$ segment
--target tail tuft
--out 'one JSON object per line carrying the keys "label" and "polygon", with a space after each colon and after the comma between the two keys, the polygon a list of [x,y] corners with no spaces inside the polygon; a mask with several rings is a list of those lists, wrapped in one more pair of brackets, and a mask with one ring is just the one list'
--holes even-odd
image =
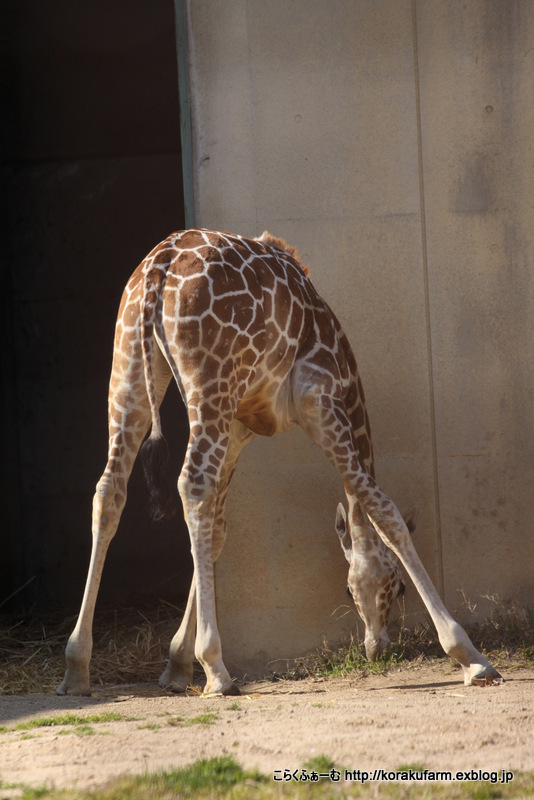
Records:
{"label": "tail tuft", "polygon": [[148,438],[142,446],[140,453],[143,465],[144,474],[150,497],[149,514],[154,521],[159,521],[173,516],[177,509],[177,493],[168,482],[167,468],[169,457],[169,447],[165,438],[161,435]]}

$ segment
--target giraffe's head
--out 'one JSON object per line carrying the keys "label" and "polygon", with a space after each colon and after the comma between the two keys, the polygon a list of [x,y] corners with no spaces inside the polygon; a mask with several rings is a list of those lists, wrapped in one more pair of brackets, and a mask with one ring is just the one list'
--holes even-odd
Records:
{"label": "giraffe's head", "polygon": [[[336,527],[345,556],[349,564],[348,591],[365,626],[365,637],[364,644],[367,657],[373,661],[387,649],[390,641],[387,631],[387,624],[392,602],[403,594],[405,589],[398,563],[393,554],[384,544],[370,524],[359,506],[355,507],[349,520],[342,504],[339,503],[336,518]],[[410,534],[415,530],[417,510],[415,509],[404,518]]]}

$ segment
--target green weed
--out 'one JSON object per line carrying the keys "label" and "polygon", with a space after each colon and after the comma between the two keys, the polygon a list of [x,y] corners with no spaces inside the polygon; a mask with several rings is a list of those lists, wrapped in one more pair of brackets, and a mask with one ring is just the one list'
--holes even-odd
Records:
{"label": "green weed", "polygon": [[79,726],[109,722],[116,721],[121,721],[125,719],[122,715],[114,712],[102,712],[104,713],[84,716],[76,714],[64,714],[51,717],[37,717],[27,721],[18,723],[11,728],[4,729],[19,731],[32,730],[37,728],[41,728],[61,726]]}
{"label": "green weed", "polygon": [[[199,761],[190,766],[180,769],[157,774],[123,779],[101,789],[96,793],[79,796],[73,795],[71,800],[137,800],[172,800],[176,798],[234,798],[242,800],[255,796],[254,786],[266,783],[268,779],[255,771],[244,771],[232,757],[218,757],[212,759]],[[63,800],[60,794],[56,800]]]}
{"label": "green weed", "polygon": [[[81,737],[97,735],[95,729],[90,725],[80,725],[75,727],[73,731],[75,735]],[[64,732],[67,733],[67,731]]]}
{"label": "green weed", "polygon": [[319,754],[319,755],[313,757],[304,763],[303,767],[309,772],[316,772],[319,774],[323,774],[330,773],[331,770],[335,768],[334,762],[327,756]]}
{"label": "green weed", "polygon": [[319,677],[343,677],[352,673],[357,673],[362,675],[373,674],[383,674],[399,664],[405,655],[400,646],[394,647],[386,654],[379,656],[375,663],[367,660],[363,646],[351,638],[346,646],[333,650],[325,646],[318,659],[314,672]]}

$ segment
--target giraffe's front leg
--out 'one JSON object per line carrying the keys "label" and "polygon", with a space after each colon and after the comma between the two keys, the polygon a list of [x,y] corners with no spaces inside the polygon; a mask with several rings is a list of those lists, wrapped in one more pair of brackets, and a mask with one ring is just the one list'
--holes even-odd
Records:
{"label": "giraffe's front leg", "polygon": [[474,646],[461,625],[454,620],[447,610],[417,554],[403,519],[392,501],[378,488],[374,482],[364,477],[358,488],[360,499],[364,498],[366,510],[378,533],[402,562],[421,597],[435,625],[440,643],[447,654],[458,661],[462,666],[465,685],[484,685],[499,684],[503,682],[503,678],[489,662]]}
{"label": "giraffe's front leg", "polygon": [[162,688],[171,690],[175,692],[185,692],[193,679],[193,664],[195,643],[196,623],[196,581],[194,573],[187,604],[181,624],[170,645],[169,656],[166,667],[159,679],[159,684]]}
{"label": "giraffe's front leg", "polygon": [[[455,621],[447,611],[434,588],[420,587],[415,583],[434,621],[440,642],[447,655],[459,662],[463,671],[464,685],[471,685],[484,686],[503,683],[504,679],[500,674],[480,652],[475,648],[467,634],[461,625]],[[421,564],[419,579],[421,579],[421,570],[424,569]],[[427,600],[427,591],[430,596]]]}
{"label": "giraffe's front leg", "polygon": [[[370,475],[365,471],[360,462],[356,440],[342,402],[318,391],[302,393],[300,399],[301,425],[312,438],[323,447],[324,452],[344,480],[349,506],[363,508],[386,547],[390,548],[400,560],[411,578],[425,605],[436,627],[440,642],[446,653],[460,662],[463,667],[465,685],[501,683],[503,679],[482,654],[478,652],[463,629],[450,615],[441,600],[415,550],[407,525],[391,499],[384,494]],[[365,562],[365,547],[363,553],[358,552],[353,541],[348,558],[350,563],[349,582],[368,578],[370,564]],[[372,618],[373,605],[370,601],[362,616],[364,620]],[[366,638],[370,635],[366,625]]]}

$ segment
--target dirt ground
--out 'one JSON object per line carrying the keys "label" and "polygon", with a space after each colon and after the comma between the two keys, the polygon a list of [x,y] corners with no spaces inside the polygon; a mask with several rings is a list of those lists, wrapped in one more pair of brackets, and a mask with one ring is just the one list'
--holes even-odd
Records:
{"label": "dirt ground", "polygon": [[[241,687],[243,697],[170,696],[151,684],[108,687],[88,698],[58,697],[48,693],[0,697],[0,786],[12,784],[94,787],[116,776],[181,767],[200,758],[232,754],[244,768],[257,768],[270,776],[277,770],[300,768],[312,757],[325,754],[343,768],[356,770],[391,769],[413,763],[432,770],[534,770],[534,671],[525,668],[504,670],[506,683],[492,687],[463,687],[460,670],[440,661],[390,672],[384,676],[248,684]],[[87,727],[74,725],[20,729],[20,723],[38,717],[51,717],[66,713],[94,717],[110,712],[121,717],[104,723],[95,718]],[[10,796],[10,792],[0,789],[0,798]]]}

